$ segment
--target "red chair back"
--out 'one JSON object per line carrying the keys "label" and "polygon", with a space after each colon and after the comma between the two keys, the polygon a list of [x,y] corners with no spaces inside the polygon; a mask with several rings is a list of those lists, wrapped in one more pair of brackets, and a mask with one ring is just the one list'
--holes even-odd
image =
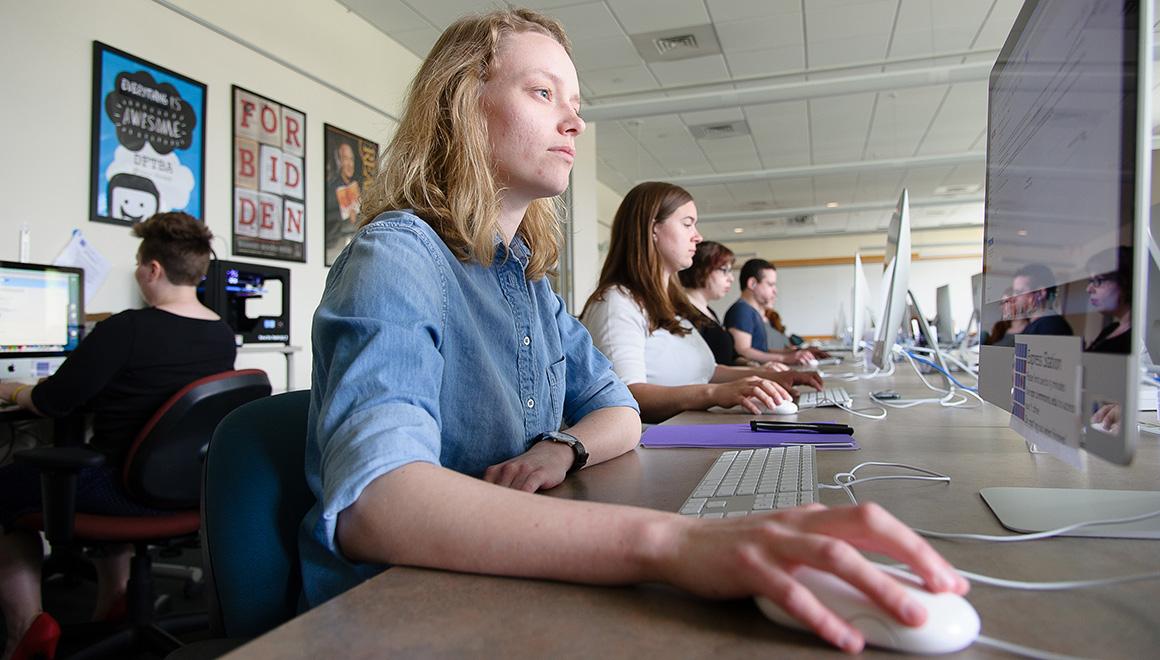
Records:
{"label": "red chair back", "polygon": [[148,506],[165,509],[195,509],[199,507],[201,479],[201,460],[206,446],[221,419],[240,405],[271,394],[271,385],[265,372],[255,369],[224,372],[205,377],[191,383],[177,392],[162,405],[139,432],[125,460],[123,477],[126,488],[133,498]]}

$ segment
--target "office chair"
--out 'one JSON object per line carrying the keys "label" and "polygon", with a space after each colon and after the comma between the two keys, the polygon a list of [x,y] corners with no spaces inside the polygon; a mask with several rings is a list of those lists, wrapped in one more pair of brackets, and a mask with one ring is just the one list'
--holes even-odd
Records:
{"label": "office chair", "polygon": [[[83,467],[103,464],[105,455],[80,447],[47,447],[20,452],[15,459],[41,468],[43,512],[22,517],[17,524],[25,529],[44,530],[55,556],[72,547],[127,543],[133,546],[127,597],[128,628],[87,648],[72,657],[100,657],[129,648],[143,648],[166,654],[181,645],[173,635],[205,627],[205,615],[187,615],[157,619],[153,610],[153,586],[150,574],[152,549],[196,544],[200,521],[201,456],[216,426],[226,414],[244,403],[270,395],[271,387],[265,372],[253,369],[215,374],[190,383],[167,400],[138,433],[124,461],[122,476],[124,488],[133,500],[149,508],[168,510],[167,514],[147,516],[108,516],[75,512],[76,473]],[[106,631],[108,626],[66,626],[64,641]]]}
{"label": "office chair", "polygon": [[316,499],[305,481],[304,460],[310,391],[302,390],[281,394],[247,404],[227,415],[214,434],[206,456],[202,494],[202,547],[205,558],[211,631],[218,637],[244,640],[255,637],[292,618],[297,613],[301,584],[297,535],[301,521]]}

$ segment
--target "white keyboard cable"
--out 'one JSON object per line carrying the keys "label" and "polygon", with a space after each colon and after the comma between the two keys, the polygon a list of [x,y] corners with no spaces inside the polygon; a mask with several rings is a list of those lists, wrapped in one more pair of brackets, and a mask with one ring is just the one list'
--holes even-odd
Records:
{"label": "white keyboard cable", "polygon": [[[860,483],[882,480],[917,480],[950,483],[951,478],[946,475],[923,468],[906,464],[883,462],[864,462],[847,471],[834,474],[833,483],[818,483],[818,489],[839,489],[844,491],[852,504],[860,504],[850,487]],[[1085,521],[1042,532],[996,535],[940,532],[911,527],[915,532],[925,537],[947,540],[972,540],[992,542],[1023,542],[1050,538],[1088,527],[1133,523],[1160,517],[1160,510],[1132,516]],[[893,474],[861,478],[856,475],[858,470],[869,466],[886,467],[895,467],[917,472],[926,476]]]}

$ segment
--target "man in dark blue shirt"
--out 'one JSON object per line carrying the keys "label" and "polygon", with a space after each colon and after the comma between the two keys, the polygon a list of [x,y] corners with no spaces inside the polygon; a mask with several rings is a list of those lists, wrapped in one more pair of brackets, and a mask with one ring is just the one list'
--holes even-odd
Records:
{"label": "man in dark blue shirt", "polygon": [[736,352],[745,359],[760,363],[776,362],[783,363],[808,363],[814,358],[809,350],[769,350],[765,325],[764,310],[772,305],[777,296],[777,268],[770,262],[757,258],[748,260],[743,266],[740,275],[741,298],[730,307],[725,316],[724,324],[733,337]]}

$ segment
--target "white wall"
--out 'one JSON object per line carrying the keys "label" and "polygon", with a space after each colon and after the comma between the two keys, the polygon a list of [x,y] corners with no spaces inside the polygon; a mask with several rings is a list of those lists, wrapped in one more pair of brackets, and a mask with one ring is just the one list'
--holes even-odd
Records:
{"label": "white wall", "polygon": [[[307,117],[307,264],[240,258],[288,267],[292,270],[292,343],[303,346],[294,374],[295,387],[309,386],[309,321],[320,297],[327,271],[323,264],[323,121],[384,144],[390,138],[395,121],[160,4],[146,0],[2,2],[0,12],[0,89],[5,90],[0,128],[0,209],[0,259],[18,257],[17,234],[22,221],[32,226],[31,260],[50,263],[77,227],[112,264],[112,274],[86,311],[113,312],[142,305],[131,274],[137,242],[124,227],[88,221],[92,59],[92,40],[98,40],[207,85],[205,220],[217,237],[215,248],[220,256],[230,259],[231,197],[230,85],[234,83],[305,112]],[[244,0],[178,0],[175,4],[396,117],[404,89],[417,68],[419,59],[332,0]],[[277,387],[285,374],[280,356],[245,356],[237,366],[265,368]]]}

